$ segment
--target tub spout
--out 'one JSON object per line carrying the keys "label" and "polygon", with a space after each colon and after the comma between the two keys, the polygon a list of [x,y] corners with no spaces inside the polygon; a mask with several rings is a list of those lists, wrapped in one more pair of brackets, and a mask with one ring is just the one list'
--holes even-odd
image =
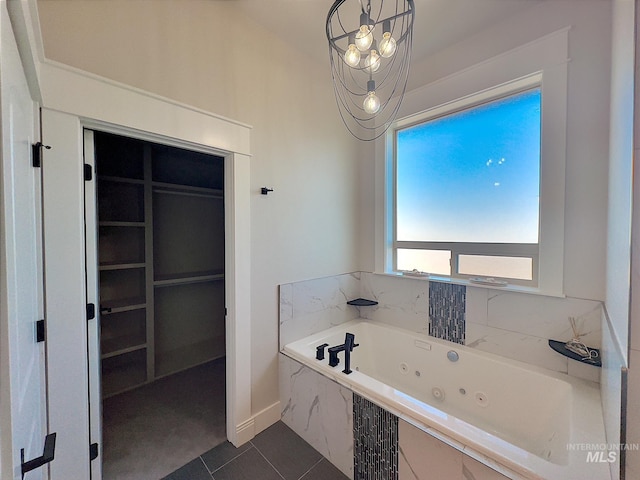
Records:
{"label": "tub spout", "polygon": [[359,344],[355,344],[355,338],[354,334],[346,333],[345,338],[345,343],[343,344],[328,348],[329,356],[329,364],[332,368],[339,364],[338,352],[344,352],[345,360],[345,367],[342,373],[349,374],[352,372],[350,368],[350,355],[355,347],[359,346]]}

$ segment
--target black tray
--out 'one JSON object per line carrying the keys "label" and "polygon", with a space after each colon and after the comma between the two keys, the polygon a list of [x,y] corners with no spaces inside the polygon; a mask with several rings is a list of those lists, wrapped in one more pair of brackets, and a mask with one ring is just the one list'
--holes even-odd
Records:
{"label": "black tray", "polygon": [[566,348],[565,342],[553,340],[548,341],[550,347],[555,351],[567,357],[586,364],[592,365],[597,367],[601,367],[602,365],[600,358],[600,353],[599,349],[588,347],[591,350],[597,352],[597,357],[594,359],[584,359],[579,355],[572,351]]}
{"label": "black tray", "polygon": [[361,306],[373,306],[378,304],[378,302],[376,301],[366,299],[362,298],[357,298],[359,299],[352,300],[347,302],[348,305]]}

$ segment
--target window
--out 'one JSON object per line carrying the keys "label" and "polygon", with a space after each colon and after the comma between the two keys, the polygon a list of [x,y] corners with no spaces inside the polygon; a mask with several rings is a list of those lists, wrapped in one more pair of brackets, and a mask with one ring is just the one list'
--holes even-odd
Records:
{"label": "window", "polygon": [[[400,268],[430,270],[433,278],[441,275],[443,280],[465,284],[472,277],[494,277],[507,279],[506,290],[562,297],[565,289],[565,264],[572,259],[564,254],[578,248],[575,228],[565,224],[565,188],[567,155],[568,61],[568,29],[563,29],[445,76],[406,93],[397,119],[375,144],[374,248],[375,272],[394,273]],[[519,211],[530,212],[529,228],[512,232],[511,237],[495,238],[495,234],[508,231],[499,224],[510,225],[507,214],[515,201],[507,197],[484,203],[482,230],[475,217],[466,214],[479,200],[469,192],[482,192],[477,186],[480,177],[469,184],[474,188],[460,191],[466,179],[456,171],[437,171],[431,176],[417,169],[411,180],[424,189],[440,188],[440,197],[436,198],[435,205],[407,204],[417,212],[417,220],[434,222],[438,230],[427,224],[429,236],[403,227],[403,218],[397,219],[398,202],[402,202],[403,181],[397,181],[396,155],[399,135],[402,149],[402,135],[418,131],[420,126],[441,120],[441,124],[452,123],[483,107],[500,106],[502,100],[514,100],[529,93],[538,95],[538,191],[537,208],[530,201]],[[508,168],[514,158],[506,154],[483,151],[476,174],[509,173],[493,169],[501,159],[506,161],[498,166]],[[512,180],[495,178],[485,191],[504,192]],[[468,228],[450,234],[441,226],[454,223]],[[532,181],[526,188],[535,189],[535,175],[526,174]],[[450,207],[457,203],[458,207],[449,215],[441,207]],[[448,146],[445,138],[438,146]],[[565,229],[572,235],[565,239]],[[441,158],[445,150],[437,149]],[[451,179],[461,178],[456,185]],[[537,211],[537,229],[534,215]]]}
{"label": "window", "polygon": [[540,225],[542,91],[539,84],[523,90],[496,93],[467,98],[431,112],[411,124],[398,126],[394,131],[394,169],[393,264],[395,270],[418,270],[454,278],[487,277],[505,278],[509,283],[537,287]]}

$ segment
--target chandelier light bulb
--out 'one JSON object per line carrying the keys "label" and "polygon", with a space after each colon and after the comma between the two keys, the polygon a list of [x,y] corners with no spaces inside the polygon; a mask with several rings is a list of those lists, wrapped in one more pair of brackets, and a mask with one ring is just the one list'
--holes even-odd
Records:
{"label": "chandelier light bulb", "polygon": [[396,40],[392,37],[390,32],[385,32],[381,41],[379,45],[379,50],[382,57],[387,58],[392,57],[396,50]]}
{"label": "chandelier light bulb", "polygon": [[355,37],[355,44],[359,50],[363,52],[368,50],[373,42],[373,35],[370,30],[368,25],[361,25],[360,28]]}
{"label": "chandelier light bulb", "polygon": [[351,67],[355,68],[359,65],[361,57],[360,52],[354,43],[350,43],[347,50],[344,55],[344,59],[347,64]]}
{"label": "chandelier light bulb", "polygon": [[363,12],[360,16],[360,25],[359,30],[355,36],[355,44],[358,49],[362,52],[369,50],[374,40],[372,31],[374,27],[370,23],[368,14]]}
{"label": "chandelier light bulb", "polygon": [[379,68],[381,63],[381,57],[375,49],[372,49],[369,54],[365,60],[365,72],[370,73],[376,72]]}
{"label": "chandelier light bulb", "polygon": [[375,92],[375,83],[373,80],[369,80],[367,86],[368,92],[363,102],[363,107],[366,113],[373,115],[379,111],[380,107],[380,100],[377,96]]}
{"label": "chandelier light bulb", "polygon": [[380,42],[379,47],[379,51],[383,58],[387,58],[391,57],[395,53],[397,45],[396,40],[392,37],[391,32],[391,21],[386,19],[383,23],[383,38]]}
{"label": "chandelier light bulb", "polygon": [[380,99],[376,96],[375,92],[368,92],[363,103],[363,105],[365,112],[372,115],[377,113],[380,108]]}

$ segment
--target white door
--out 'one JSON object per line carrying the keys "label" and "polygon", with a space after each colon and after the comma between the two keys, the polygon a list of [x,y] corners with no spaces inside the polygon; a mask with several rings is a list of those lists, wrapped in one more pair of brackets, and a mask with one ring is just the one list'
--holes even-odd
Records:
{"label": "white door", "polygon": [[88,322],[87,332],[89,398],[89,436],[95,447],[92,458],[100,461],[91,461],[91,480],[98,480],[102,479],[102,437],[101,382],[100,371],[101,367],[99,329],[99,320],[98,263],[97,220],[96,203],[95,152],[93,131],[85,129],[83,133],[84,147],[84,168],[89,169],[91,180],[85,177],[85,203],[86,273],[87,303],[95,305],[95,318]]}
{"label": "white door", "polygon": [[82,157],[82,131],[77,117],[42,108],[41,119],[43,143],[52,147],[44,152],[42,164],[43,228],[44,234],[45,307],[47,323],[47,392],[49,428],[57,432],[56,457],[50,468],[51,480],[87,480],[91,478],[91,444],[99,442],[90,435],[89,416],[89,379],[87,357],[88,330],[97,320],[88,318],[85,261],[85,242],[84,181]]}
{"label": "white door", "polygon": [[[9,480],[22,479],[21,462],[43,457],[44,440],[47,433],[44,348],[45,343],[36,340],[36,322],[43,318],[43,299],[41,225],[41,198],[40,171],[31,164],[31,144],[35,142],[36,109],[30,94],[17,49],[5,2],[0,2],[0,94],[1,130],[0,269],[0,478]],[[23,478],[30,480],[49,478],[47,463],[27,473]]]}

